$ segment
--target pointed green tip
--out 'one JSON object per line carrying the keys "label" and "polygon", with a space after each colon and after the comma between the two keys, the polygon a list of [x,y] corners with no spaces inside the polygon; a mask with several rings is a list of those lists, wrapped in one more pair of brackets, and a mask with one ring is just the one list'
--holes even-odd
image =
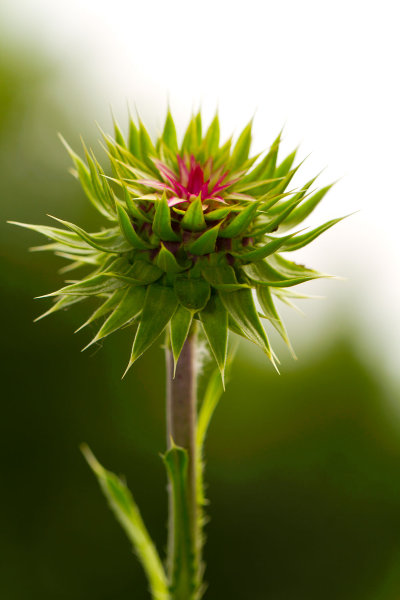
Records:
{"label": "pointed green tip", "polygon": [[135,362],[136,358],[132,357],[131,358],[121,378],[121,380],[123,380],[133,364]]}
{"label": "pointed green tip", "polygon": [[[102,338],[98,338],[97,336],[91,340],[86,346],[82,348],[81,352],[83,352],[94,344]],[[78,330],[75,331],[79,331],[80,328],[81,330],[81,326]]]}
{"label": "pointed green tip", "polygon": [[101,476],[103,473],[103,469],[99,462],[97,460],[93,453],[89,447],[85,442],[80,445],[80,449],[83,455],[93,472]]}
{"label": "pointed green tip", "polygon": [[223,390],[224,392],[226,391],[225,378],[225,366],[224,368],[220,368],[221,381]]}

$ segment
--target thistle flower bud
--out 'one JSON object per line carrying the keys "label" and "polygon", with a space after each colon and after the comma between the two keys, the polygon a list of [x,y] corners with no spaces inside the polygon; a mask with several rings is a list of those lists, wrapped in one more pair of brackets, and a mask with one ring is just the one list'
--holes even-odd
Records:
{"label": "thistle flower bud", "polygon": [[[217,115],[203,136],[200,113],[192,118],[180,146],[169,110],[162,135],[153,143],[143,124],[130,121],[129,138],[126,142],[116,122],[114,138],[103,134],[113,176],[107,176],[93,153],[84,148],[86,163],[66,145],[74,164],[75,172],[89,200],[105,219],[106,227],[99,232],[89,233],[73,223],[57,219],[64,228],[24,225],[48,237],[53,242],[43,247],[70,261],[69,270],[90,267],[90,274],[48,295],[55,298],[55,303],[44,316],[93,296],[99,297],[101,304],[82,327],[102,317],[106,317],[90,345],[130,323],[136,328],[128,369],[169,326],[173,355],[177,362],[193,319],[199,320],[213,355],[223,375],[227,354],[228,332],[232,331],[260,346],[273,363],[275,358],[260,317],[267,318],[290,347],[287,333],[275,306],[275,299],[290,300],[292,286],[320,277],[320,273],[293,262],[280,253],[301,249],[341,219],[332,220],[308,232],[280,234],[297,226],[314,210],[331,186],[312,192],[313,178],[300,189],[289,188],[298,167],[293,167],[295,151],[278,164],[280,134],[265,155],[249,157],[252,122],[243,131],[233,147],[230,141],[220,144],[219,121]],[[262,313],[257,309],[253,292],[257,295]]]}

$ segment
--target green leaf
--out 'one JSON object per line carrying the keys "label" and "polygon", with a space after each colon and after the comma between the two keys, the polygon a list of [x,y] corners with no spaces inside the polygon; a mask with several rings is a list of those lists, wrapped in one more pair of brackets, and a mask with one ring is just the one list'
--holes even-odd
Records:
{"label": "green leaf", "polygon": [[269,287],[263,286],[257,286],[257,296],[264,314],[271,322],[280,335],[287,345],[293,357],[296,358],[296,356],[294,352],[289,339],[287,333],[286,329],[274,304],[271,292]]}
{"label": "green leaf", "polygon": [[293,251],[304,247],[310,243],[320,235],[327,230],[347,217],[343,217],[335,219],[329,221],[307,233],[300,235],[294,237],[285,244],[282,248],[283,251]]}
{"label": "green leaf", "polygon": [[155,213],[153,223],[153,230],[160,239],[164,241],[179,241],[179,237],[173,230],[171,224],[171,218],[170,209],[167,200],[165,192],[157,203],[157,207]]}
{"label": "green leaf", "polygon": [[139,325],[136,334],[129,363],[125,374],[131,366],[153,343],[160,335],[172,317],[177,307],[178,303],[174,290],[171,288],[157,284],[150,284],[147,289],[143,310]]}
{"label": "green leaf", "polygon": [[174,288],[176,296],[180,303],[187,309],[193,313],[202,310],[207,304],[211,292],[209,283],[203,279],[181,277],[176,277],[174,284]]}
{"label": "green leaf", "polygon": [[139,250],[148,249],[152,247],[152,245],[144,240],[139,236],[135,230],[132,222],[128,215],[122,206],[117,202],[117,210],[118,218],[121,230],[126,239],[132,246],[134,248]]}
{"label": "green leaf", "polygon": [[[156,259],[156,263],[159,268],[166,272],[171,274],[175,274],[184,271],[187,267],[182,267],[177,261],[173,253],[171,252],[161,243],[161,248],[157,255]],[[188,266],[190,266],[190,262]]]}
{"label": "green leaf", "polygon": [[162,136],[162,139],[168,148],[176,154],[178,151],[178,146],[176,130],[174,122],[171,114],[169,108],[168,110]]}
{"label": "green leaf", "polygon": [[226,238],[231,238],[236,237],[244,233],[254,218],[256,212],[259,207],[260,202],[255,202],[250,204],[231,220],[227,226],[221,229],[219,233],[219,237]]}
{"label": "green leaf", "polygon": [[204,140],[205,154],[208,156],[214,156],[218,149],[219,145],[220,130],[218,113],[216,114],[207,131]]}
{"label": "green leaf", "polygon": [[111,314],[103,324],[96,335],[88,345],[84,349],[88,348],[93,344],[128,324],[140,314],[142,310],[146,293],[146,288],[143,286],[130,286],[125,292],[122,298]]}
{"label": "green leaf", "polygon": [[304,221],[313,211],[316,207],[321,201],[334,184],[331,184],[318,191],[310,197],[293,211],[290,216],[286,220],[284,225],[286,229],[287,228],[293,227]]}
{"label": "green leaf", "polygon": [[223,304],[232,317],[244,336],[262,348],[274,365],[273,357],[267,336],[259,319],[257,310],[255,306],[251,290],[243,289],[231,292],[218,291]]}
{"label": "green leaf", "polygon": [[252,126],[253,118],[242,132],[239,137],[237,142],[232,152],[231,158],[229,164],[229,169],[232,171],[238,170],[248,158],[249,153],[251,144],[252,133]]}
{"label": "green leaf", "polygon": [[213,415],[224,390],[222,383],[219,369],[215,369],[209,379],[205,394],[201,406],[199,413],[196,435],[197,459],[196,471],[197,475],[197,498],[199,507],[203,507],[206,503],[203,480],[203,451],[204,443],[211,419]]}
{"label": "green leaf", "polygon": [[206,223],[204,218],[202,201],[199,195],[195,200],[191,202],[181,222],[181,226],[185,229],[191,231],[203,231],[206,227]]}
{"label": "green leaf", "polygon": [[187,248],[192,254],[200,256],[205,255],[211,253],[215,251],[215,246],[220,228],[221,224],[222,223],[218,223],[217,225],[207,230],[200,235],[197,239],[193,241],[188,244]]}
{"label": "green leaf", "polygon": [[196,562],[192,547],[192,534],[189,514],[187,508],[188,453],[184,448],[173,445],[163,457],[172,491],[173,503],[173,525],[174,531],[172,553],[172,559],[169,569],[171,582],[170,587],[172,597],[192,600],[195,596],[199,585]]}
{"label": "green leaf", "polygon": [[154,600],[170,600],[167,578],[163,566],[154,544],[146,528],[137,506],[129,490],[123,481],[111,472],[103,468],[87,446],[83,445],[81,449],[89,465],[96,477],[112,511],[130,540],[147,576]]}
{"label": "green leaf", "polygon": [[228,315],[218,296],[212,294],[205,308],[198,314],[203,327],[204,331],[221,374],[223,384],[224,386],[224,375],[227,355],[228,341]]}
{"label": "green leaf", "polygon": [[177,362],[189,332],[192,321],[192,312],[181,305],[178,307],[171,320],[171,344],[174,360],[174,373],[175,373]]}

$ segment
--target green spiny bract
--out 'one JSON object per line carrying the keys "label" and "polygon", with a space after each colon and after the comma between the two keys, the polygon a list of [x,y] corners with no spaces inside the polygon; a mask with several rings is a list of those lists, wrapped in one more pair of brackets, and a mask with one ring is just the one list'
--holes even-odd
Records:
{"label": "green spiny bract", "polygon": [[[306,233],[279,234],[299,225],[315,208],[331,186],[311,192],[315,177],[299,189],[290,189],[290,182],[299,167],[293,167],[295,151],[278,164],[279,135],[265,156],[249,157],[251,141],[251,122],[241,133],[235,145],[229,140],[221,145],[217,115],[203,136],[200,113],[192,118],[180,146],[169,110],[163,132],[154,144],[141,122],[130,121],[127,142],[116,123],[114,138],[103,134],[112,171],[112,177],[106,175],[93,153],[84,148],[86,163],[67,146],[75,167],[75,172],[89,200],[105,219],[107,226],[98,233],[89,233],[72,223],[57,219],[65,228],[23,225],[47,236],[53,242],[43,247],[70,261],[66,271],[89,266],[90,274],[48,295],[55,298],[55,303],[44,316],[93,296],[101,299],[101,304],[82,327],[102,317],[106,317],[91,344],[130,323],[137,327],[128,369],[169,326],[173,357],[177,360],[194,318],[200,322],[213,354],[223,376],[226,361],[229,330],[259,345],[273,363],[275,357],[260,319],[266,317],[290,347],[287,334],[274,303],[276,297],[288,303],[295,294],[287,288],[323,276],[317,272],[289,260],[280,254],[302,248],[341,219],[334,219]],[[262,313],[256,307],[253,290],[257,296]]]}

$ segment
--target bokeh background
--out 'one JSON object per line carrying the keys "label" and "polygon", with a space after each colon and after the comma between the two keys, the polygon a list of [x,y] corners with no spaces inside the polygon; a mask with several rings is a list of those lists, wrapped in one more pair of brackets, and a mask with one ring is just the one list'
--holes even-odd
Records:
{"label": "bokeh background", "polygon": [[78,449],[82,440],[89,443],[103,464],[126,476],[150,530],[162,550],[165,546],[166,512],[165,475],[158,454],[164,450],[164,370],[162,350],[157,344],[121,382],[131,340],[129,329],[106,340],[102,348],[80,354],[91,333],[71,334],[91,310],[79,307],[35,324],[31,323],[47,304],[32,298],[60,286],[60,259],[26,251],[43,240],[33,233],[7,226],[6,219],[44,224],[47,212],[94,229],[98,222],[74,179],[68,174],[69,160],[56,135],[59,130],[76,149],[81,133],[92,147],[99,148],[95,120],[107,131],[111,128],[110,105],[123,128],[127,119],[127,106],[136,107],[153,132],[160,130],[168,100],[181,129],[193,109],[203,106],[206,121],[219,105],[224,133],[237,132],[256,111],[254,151],[267,147],[285,122],[284,150],[290,151],[300,140],[300,159],[312,152],[303,168],[303,181],[322,168],[321,185],[343,176],[309,224],[359,211],[296,256],[301,262],[346,279],[306,285],[303,291],[327,296],[324,300],[303,301],[304,316],[282,309],[299,359],[295,363],[272,333],[272,337],[283,363],[278,377],[257,351],[244,343],[239,350],[229,385],[212,424],[207,443],[209,514],[207,556],[207,600],[397,600],[400,596],[400,481],[399,272],[400,262],[398,177],[399,97],[397,77],[399,48],[395,2],[300,2],[136,1],[3,0],[0,7],[0,113],[1,391],[0,596],[6,600],[118,600],[147,598],[146,582],[127,541],[109,511]]}

